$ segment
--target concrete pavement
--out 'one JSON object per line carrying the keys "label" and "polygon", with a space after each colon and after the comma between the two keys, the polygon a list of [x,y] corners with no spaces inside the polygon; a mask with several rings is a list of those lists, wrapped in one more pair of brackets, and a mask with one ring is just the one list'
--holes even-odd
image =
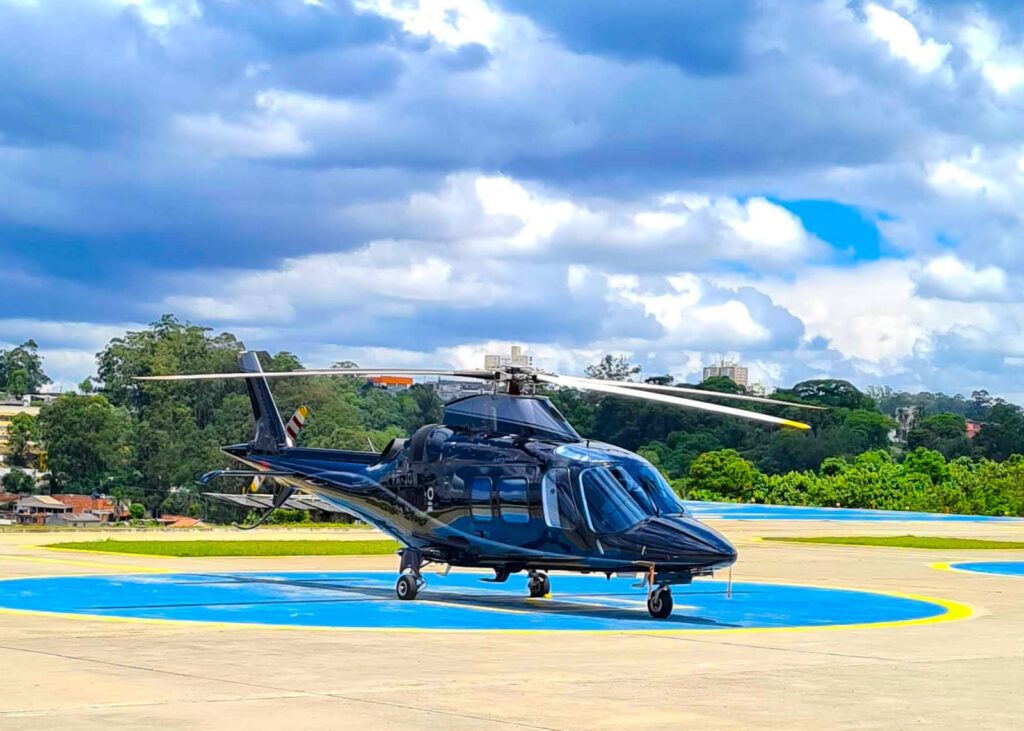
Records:
{"label": "concrete pavement", "polygon": [[[733,573],[735,579],[800,583],[921,594],[970,604],[975,616],[965,620],[899,627],[693,635],[420,633],[282,629],[96,620],[0,613],[0,664],[5,692],[0,695],[0,728],[289,728],[609,729],[696,726],[707,728],[1020,728],[1024,717],[1024,579],[934,570],[932,563],[965,560],[1024,560],[1024,551],[937,551],[768,543],[757,540],[762,535],[880,534],[957,535],[1024,540],[1023,527],[1001,524],[833,524],[801,520],[797,525],[775,522],[725,522],[714,524],[736,542],[742,556]],[[160,570],[187,571],[393,569],[393,557],[228,558],[173,559],[56,552],[37,547],[40,543],[79,539],[79,534],[0,534],[0,577]],[[291,530],[259,533],[256,537],[301,537]],[[340,537],[367,537],[347,531]]]}

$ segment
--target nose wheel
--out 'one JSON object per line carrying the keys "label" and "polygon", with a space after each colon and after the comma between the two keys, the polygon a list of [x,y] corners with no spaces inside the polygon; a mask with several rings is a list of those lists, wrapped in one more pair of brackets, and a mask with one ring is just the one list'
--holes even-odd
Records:
{"label": "nose wheel", "polygon": [[547,575],[540,572],[531,572],[529,576],[528,585],[529,594],[531,598],[537,598],[547,596],[550,592],[551,588],[550,581]]}
{"label": "nose wheel", "polygon": [[648,594],[647,607],[650,614],[653,618],[660,619],[668,618],[671,614],[673,609],[673,599],[669,585],[660,585]]}

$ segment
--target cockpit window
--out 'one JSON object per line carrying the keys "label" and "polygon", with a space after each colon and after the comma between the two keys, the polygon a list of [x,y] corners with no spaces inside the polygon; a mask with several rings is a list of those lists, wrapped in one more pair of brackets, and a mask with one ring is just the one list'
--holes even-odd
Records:
{"label": "cockpit window", "polygon": [[644,513],[648,515],[655,515],[659,512],[656,508],[651,498],[640,484],[623,468],[619,466],[614,466],[609,469],[623,487],[633,499]]}
{"label": "cockpit window", "polygon": [[581,438],[569,423],[545,397],[520,397],[501,394],[491,395],[484,394],[468,397],[449,402],[445,408],[443,420],[447,426],[464,428],[474,432],[521,435],[527,437],[565,442],[578,442]]}
{"label": "cockpit window", "polygon": [[676,493],[657,469],[648,464],[644,464],[639,470],[639,478],[649,497],[657,508],[658,514],[663,515],[675,515],[684,514],[685,510]]}
{"label": "cockpit window", "polygon": [[584,499],[584,505],[590,526],[596,533],[618,533],[636,525],[647,517],[635,501],[626,491],[610,470],[605,467],[594,467],[583,470],[580,475],[581,492]]}

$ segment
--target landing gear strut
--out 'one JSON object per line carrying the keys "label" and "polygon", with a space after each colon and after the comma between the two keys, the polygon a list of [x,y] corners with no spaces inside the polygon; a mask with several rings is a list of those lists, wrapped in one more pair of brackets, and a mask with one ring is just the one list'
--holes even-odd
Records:
{"label": "landing gear strut", "polygon": [[421,552],[417,549],[406,548],[400,551],[400,575],[396,584],[396,594],[399,600],[414,600],[418,593],[426,584],[420,573],[423,561]]}
{"label": "landing gear strut", "polygon": [[670,586],[666,584],[662,584],[653,589],[648,595],[647,604],[648,611],[653,618],[660,619],[668,618],[671,614],[673,609],[673,599]]}
{"label": "landing gear strut", "polygon": [[550,581],[547,575],[538,571],[530,571],[528,583],[528,588],[530,597],[535,598],[547,596],[551,590]]}

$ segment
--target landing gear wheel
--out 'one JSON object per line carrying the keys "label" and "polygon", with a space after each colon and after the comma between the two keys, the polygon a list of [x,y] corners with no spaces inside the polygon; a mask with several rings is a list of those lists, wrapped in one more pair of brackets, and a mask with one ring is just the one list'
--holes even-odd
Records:
{"label": "landing gear wheel", "polygon": [[673,609],[673,600],[670,588],[667,585],[656,589],[649,594],[647,602],[648,611],[653,618],[660,619],[668,618],[671,614]]}
{"label": "landing gear wheel", "polygon": [[398,579],[396,586],[396,593],[399,600],[413,600],[417,595],[419,587],[415,577],[411,574],[402,574]]}
{"label": "landing gear wheel", "polygon": [[530,576],[528,583],[528,589],[531,598],[544,597],[550,593],[550,581],[547,575],[542,573],[535,573]]}

